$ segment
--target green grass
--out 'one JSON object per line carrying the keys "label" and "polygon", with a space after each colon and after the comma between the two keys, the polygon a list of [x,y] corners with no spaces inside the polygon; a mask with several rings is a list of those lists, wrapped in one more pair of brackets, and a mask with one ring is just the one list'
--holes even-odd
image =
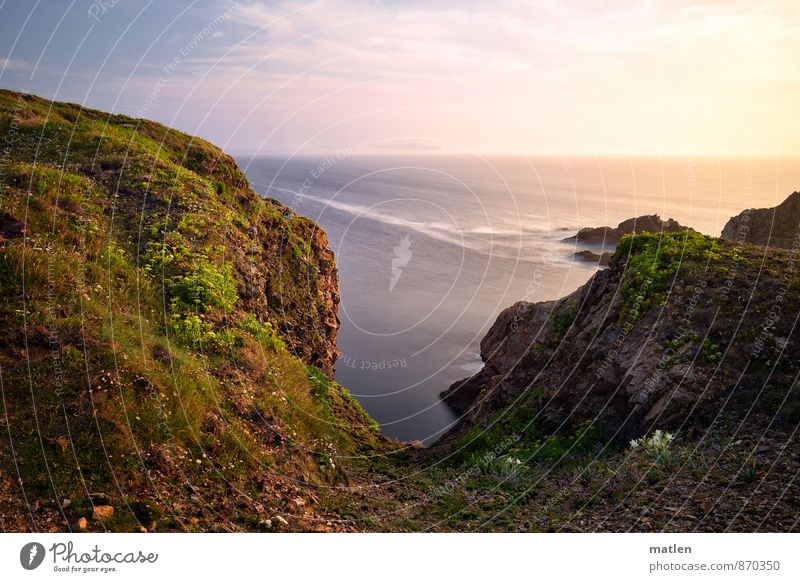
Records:
{"label": "green grass", "polygon": [[668,291],[680,268],[704,270],[706,265],[711,262],[717,262],[724,258],[736,259],[736,251],[722,247],[719,239],[690,231],[675,233],[642,233],[623,236],[616,248],[610,264],[616,265],[624,262],[624,271],[620,294],[622,303],[619,313],[619,321],[624,322],[635,322],[652,307],[664,303]]}
{"label": "green grass", "polygon": [[[0,356],[12,441],[27,492],[46,500],[74,499],[73,511],[85,512],[85,490],[131,493],[115,500],[115,530],[128,531],[138,520],[155,519],[160,509],[132,490],[146,489],[145,470],[164,479],[185,479],[215,490],[229,482],[248,486],[259,470],[278,466],[282,475],[323,481],[331,469],[316,461],[383,444],[376,425],[344,389],[296,355],[327,340],[318,332],[327,306],[314,270],[326,259],[312,243],[318,228],[308,219],[288,215],[279,204],[255,195],[232,158],[204,141],[153,123],[0,91],[0,134],[18,124],[13,160],[5,167],[2,211],[25,219],[30,235],[0,244],[0,322],[8,339],[0,343]],[[270,291],[256,301],[241,292],[255,267],[262,278],[251,285]]]}

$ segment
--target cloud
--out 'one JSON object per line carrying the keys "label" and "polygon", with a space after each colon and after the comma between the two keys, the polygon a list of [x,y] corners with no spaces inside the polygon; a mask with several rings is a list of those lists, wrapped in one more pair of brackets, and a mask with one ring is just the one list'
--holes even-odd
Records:
{"label": "cloud", "polygon": [[0,71],[6,70],[23,71],[28,71],[32,70],[32,66],[28,63],[24,61],[0,58]]}
{"label": "cloud", "polygon": [[[124,103],[140,104],[158,83],[159,91],[151,113],[169,123],[177,110],[183,128],[244,149],[271,147],[324,149],[324,144],[377,143],[393,140],[443,144],[442,149],[492,151],[714,151],[718,148],[759,151],[777,147],[800,147],[800,119],[790,111],[798,95],[799,17],[791,0],[753,3],[743,1],[629,0],[601,4],[587,0],[464,2],[408,3],[355,0],[299,2],[280,1],[203,4],[154,62],[144,62],[130,81],[103,75],[102,86],[111,92],[117,84],[125,85]],[[162,68],[176,48],[194,37],[195,29],[225,13],[230,14],[164,80]]]}

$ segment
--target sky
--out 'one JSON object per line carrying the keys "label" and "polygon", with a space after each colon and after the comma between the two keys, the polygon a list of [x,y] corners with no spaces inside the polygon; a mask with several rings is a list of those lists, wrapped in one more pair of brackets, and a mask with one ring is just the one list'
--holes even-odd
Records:
{"label": "sky", "polygon": [[534,0],[452,1],[346,0],[309,2],[200,0],[165,1],[151,0],[0,0],[0,86],[133,116],[150,118],[205,138],[229,151],[281,154],[421,152],[432,153],[703,155],[796,155],[800,150],[800,13],[795,0],[751,1],[618,0],[598,1]]}

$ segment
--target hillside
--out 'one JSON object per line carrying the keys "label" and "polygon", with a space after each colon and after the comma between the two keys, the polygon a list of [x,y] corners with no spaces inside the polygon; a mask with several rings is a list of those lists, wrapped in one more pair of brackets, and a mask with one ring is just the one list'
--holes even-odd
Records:
{"label": "hillside", "polygon": [[[503,311],[481,343],[484,369],[444,391],[443,398],[463,416],[459,425],[438,444],[463,465],[488,456],[486,475],[494,475],[497,486],[484,489],[503,492],[504,476],[515,483],[511,497],[514,509],[498,507],[496,516],[477,511],[480,527],[497,527],[498,518],[531,529],[641,531],[789,531],[797,528],[796,512],[800,491],[796,478],[800,465],[800,448],[793,437],[800,422],[800,403],[797,322],[800,311],[799,281],[794,253],[727,241],[689,232],[623,236],[607,269],[596,273],[585,286],[557,301],[534,304],[522,301]],[[666,440],[640,441],[657,430]],[[638,450],[628,444],[635,438]]]}
{"label": "hillside", "polygon": [[[348,456],[385,445],[374,423],[332,378],[337,352],[338,275],[324,231],[276,201],[256,196],[232,158],[206,142],[154,123],[0,90],[0,134],[5,145],[0,163],[0,378],[3,392],[0,499],[3,530],[84,528],[119,531],[190,529],[338,529],[317,508],[321,491],[342,477]],[[113,508],[113,516],[100,517],[95,507]]]}

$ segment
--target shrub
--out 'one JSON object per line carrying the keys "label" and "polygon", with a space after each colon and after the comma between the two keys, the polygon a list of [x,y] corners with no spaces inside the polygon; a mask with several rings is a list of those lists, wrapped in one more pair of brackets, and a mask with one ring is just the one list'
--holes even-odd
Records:
{"label": "shrub", "polygon": [[330,389],[330,382],[328,379],[320,369],[311,365],[307,365],[306,368],[311,385],[311,392],[315,399],[322,402],[327,402]]}
{"label": "shrub", "polygon": [[168,282],[170,295],[179,301],[181,305],[174,303],[182,312],[188,309],[197,310],[203,312],[213,309],[220,309],[229,313],[233,308],[237,299],[236,284],[232,274],[232,268],[230,264],[226,264],[221,270],[204,257],[197,259],[194,267],[188,273],[172,277]]}
{"label": "shrub", "polygon": [[286,350],[286,343],[279,337],[271,323],[267,322],[261,322],[252,314],[247,314],[239,325],[241,329],[256,338],[262,346],[275,352]]}

